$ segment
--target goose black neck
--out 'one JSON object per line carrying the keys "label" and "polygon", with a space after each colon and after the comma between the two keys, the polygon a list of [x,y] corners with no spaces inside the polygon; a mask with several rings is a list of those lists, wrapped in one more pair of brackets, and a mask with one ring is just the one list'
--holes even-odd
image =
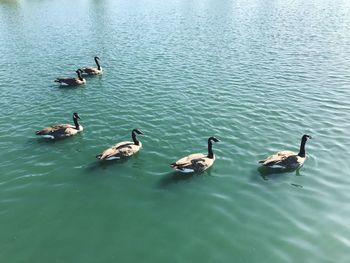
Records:
{"label": "goose black neck", "polygon": [[83,81],[83,79],[81,75],[80,71],[77,71],[77,74],[80,81]]}
{"label": "goose black neck", "polygon": [[303,137],[301,141],[300,148],[300,152],[299,150],[298,156],[303,157],[305,157],[305,146],[307,139]]}
{"label": "goose black neck", "polygon": [[73,117],[73,121],[75,125],[75,129],[79,130],[79,126],[78,119],[75,117]]}
{"label": "goose black neck", "polygon": [[209,138],[208,140],[208,153],[207,157],[211,159],[215,158],[214,157],[214,154],[212,148],[212,142]]}
{"label": "goose black neck", "polygon": [[101,67],[99,63],[97,58],[94,58],[96,64],[98,68],[98,70],[101,70]]}
{"label": "goose black neck", "polygon": [[134,130],[132,133],[132,139],[135,145],[139,145],[140,142],[137,140],[136,133]]}

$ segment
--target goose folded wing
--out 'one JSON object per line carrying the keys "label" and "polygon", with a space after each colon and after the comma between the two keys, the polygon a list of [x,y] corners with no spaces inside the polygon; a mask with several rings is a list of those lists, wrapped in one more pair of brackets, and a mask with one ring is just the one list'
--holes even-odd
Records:
{"label": "goose folded wing", "polygon": [[113,147],[106,149],[102,154],[100,158],[103,159],[105,159],[112,156],[116,155],[118,153],[117,149],[116,149]]}
{"label": "goose folded wing", "polygon": [[102,153],[101,159],[104,159],[113,156],[130,156],[132,151],[131,143],[129,142],[120,142],[122,143],[118,143],[107,149]]}
{"label": "goose folded wing", "polygon": [[131,156],[134,152],[133,147],[130,145],[125,145],[123,146],[118,148],[118,150],[121,156],[128,157],[126,156]]}
{"label": "goose folded wing", "polygon": [[60,125],[56,125],[50,126],[45,128],[40,131],[39,130],[39,134],[48,134],[56,132],[63,129],[69,128],[73,127],[71,125],[67,124],[58,124]]}
{"label": "goose folded wing", "polygon": [[296,155],[289,155],[291,156],[287,156],[279,161],[276,165],[280,165],[286,167],[291,167],[297,164],[298,162],[298,156]]}
{"label": "goose folded wing", "polygon": [[187,156],[186,156],[180,159],[174,163],[171,164],[171,166],[176,167],[180,169],[187,168],[193,165],[193,162],[196,162],[194,161],[204,157],[206,155],[200,154],[192,154]]}
{"label": "goose folded wing", "polygon": [[274,154],[272,155],[263,160],[259,161],[259,163],[261,163],[266,166],[270,166],[279,164],[282,161],[288,157],[288,156],[295,155],[295,153],[290,151],[281,151]]}
{"label": "goose folded wing", "polygon": [[85,73],[89,73],[96,72],[97,69],[92,67],[86,67],[81,70]]}
{"label": "goose folded wing", "polygon": [[204,171],[205,169],[208,165],[206,162],[206,160],[202,158],[200,158],[192,160],[192,167],[199,171]]}

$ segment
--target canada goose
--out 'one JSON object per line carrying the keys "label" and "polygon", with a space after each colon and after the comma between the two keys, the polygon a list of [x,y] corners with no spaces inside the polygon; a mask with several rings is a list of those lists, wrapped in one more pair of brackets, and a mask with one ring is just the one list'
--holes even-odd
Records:
{"label": "canada goose", "polygon": [[270,156],[263,160],[260,160],[259,163],[262,163],[263,166],[267,166],[273,168],[295,169],[303,165],[304,162],[306,158],[305,147],[306,141],[313,138],[309,135],[306,134],[302,136],[301,141],[299,153],[297,153],[289,151],[281,151],[274,154]]}
{"label": "canada goose", "polygon": [[208,152],[207,156],[206,154],[197,153],[189,155],[180,159],[174,163],[170,164],[171,167],[177,171],[184,173],[197,172],[201,172],[207,169],[212,166],[215,160],[215,156],[212,149],[212,142],[219,142],[218,138],[213,137],[209,137],[208,140]]}
{"label": "canada goose", "polygon": [[60,83],[62,85],[70,86],[74,86],[81,85],[86,83],[86,80],[82,78],[81,74],[82,72],[81,68],[80,70],[79,68],[76,72],[78,76],[77,78],[58,78],[54,81]]}
{"label": "canada goose", "polygon": [[78,113],[74,112],[73,115],[73,119],[74,125],[66,124],[53,125],[36,132],[36,135],[40,135],[44,138],[48,138],[53,139],[62,138],[72,136],[82,131],[83,131],[83,127],[78,123],[78,119],[80,119]]}
{"label": "canada goose", "polygon": [[136,135],[139,134],[143,135],[143,132],[138,129],[133,129],[132,132],[132,140],[134,141],[126,141],[120,142],[107,149],[100,154],[96,156],[97,159],[102,160],[112,160],[119,159],[124,157],[128,157],[138,152],[142,146],[142,142],[138,141]]}
{"label": "canada goose", "polygon": [[104,72],[103,71],[102,67],[101,67],[99,62],[100,58],[96,56],[97,57],[94,57],[95,62],[97,66],[97,68],[95,67],[88,67],[82,68],[82,73],[88,75],[100,75]]}

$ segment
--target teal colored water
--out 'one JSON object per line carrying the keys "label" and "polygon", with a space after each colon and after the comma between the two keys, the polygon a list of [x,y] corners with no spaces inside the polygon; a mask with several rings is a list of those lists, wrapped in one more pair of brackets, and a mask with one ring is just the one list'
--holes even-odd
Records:
{"label": "teal colored water", "polygon": [[[350,131],[350,2],[345,0],[207,1],[193,0],[157,1],[153,0],[87,1],[22,1],[0,0],[0,258],[1,262],[256,262],[264,263],[299,262],[348,262],[350,243],[349,139]],[[257,161],[280,149],[298,151],[301,135],[309,132],[315,138],[306,144],[307,160],[299,172],[261,175]],[[222,141],[213,146],[217,158],[213,167],[201,175],[185,176],[172,172],[168,164],[187,154],[207,151],[207,138],[213,135]],[[103,164],[96,162],[95,155],[116,142],[129,139],[131,129],[138,127],[147,135],[140,137],[144,147],[137,155],[125,161]],[[79,112],[84,130],[81,134],[60,141],[47,141],[37,138],[33,132],[51,124],[72,122],[71,117],[73,111]],[[94,55],[100,56],[104,74],[100,77],[90,77],[83,88],[61,88],[52,81],[59,76],[74,76],[77,67],[94,66]]]}

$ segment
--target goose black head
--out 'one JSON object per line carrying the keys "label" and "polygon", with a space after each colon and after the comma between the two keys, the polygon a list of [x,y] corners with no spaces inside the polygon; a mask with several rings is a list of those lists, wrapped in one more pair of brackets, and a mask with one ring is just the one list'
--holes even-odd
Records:
{"label": "goose black head", "polygon": [[302,138],[302,139],[306,141],[308,139],[312,139],[312,136],[307,134],[304,134]]}
{"label": "goose black head", "polygon": [[208,141],[219,142],[221,141],[215,137],[210,137],[208,140]]}
{"label": "goose black head", "polygon": [[80,119],[80,118],[78,114],[79,113],[74,112],[73,114],[73,118],[76,119]]}
{"label": "goose black head", "polygon": [[94,58],[95,60],[99,60],[101,59],[97,56],[95,56]]}
{"label": "goose black head", "polygon": [[132,132],[133,133],[139,134],[140,135],[144,135],[144,134],[141,130],[137,129],[133,129]]}

